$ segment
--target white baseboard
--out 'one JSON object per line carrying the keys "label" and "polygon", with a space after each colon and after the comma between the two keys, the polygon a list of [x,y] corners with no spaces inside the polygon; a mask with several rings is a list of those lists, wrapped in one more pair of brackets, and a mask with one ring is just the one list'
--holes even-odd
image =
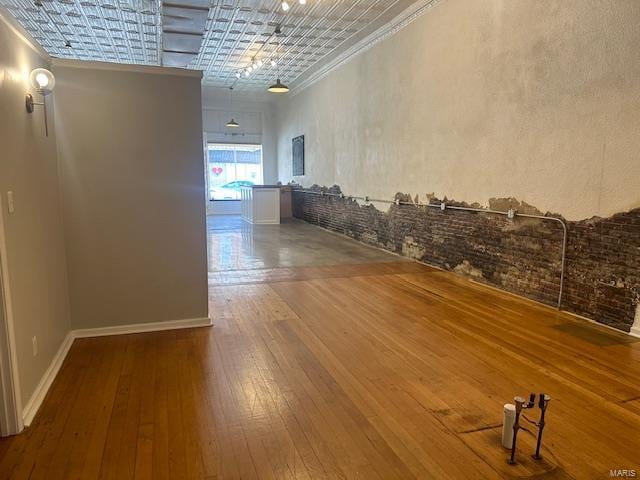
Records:
{"label": "white baseboard", "polygon": [[632,336],[640,338],[640,326],[633,326],[630,331],[629,334]]}
{"label": "white baseboard", "polygon": [[50,365],[41,379],[34,392],[29,400],[23,409],[23,420],[24,426],[29,426],[34,418],[54,380],[61,367],[64,360],[74,340],[73,332],[69,332],[61,344]]}
{"label": "white baseboard", "polygon": [[24,426],[29,426],[34,418],[62,365],[75,338],[82,338],[150,332],[208,326],[213,324],[209,317],[168,321],[117,326],[109,327],[73,330],[68,333],[31,397],[23,409],[23,418]]}
{"label": "white baseboard", "polygon": [[212,323],[211,319],[207,317],[201,318],[185,319],[160,322],[146,323],[125,325],[109,327],[82,329],[75,330],[72,332],[75,338],[97,337],[102,336],[130,334],[148,332],[210,326]]}

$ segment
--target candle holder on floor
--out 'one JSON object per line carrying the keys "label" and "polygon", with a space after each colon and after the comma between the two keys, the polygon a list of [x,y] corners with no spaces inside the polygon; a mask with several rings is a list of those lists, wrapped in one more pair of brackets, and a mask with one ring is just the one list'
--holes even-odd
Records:
{"label": "candle holder on floor", "polygon": [[538,422],[530,421],[523,413],[524,410],[536,407],[536,393],[530,393],[528,402],[523,398],[518,396],[514,398],[515,408],[515,419],[513,425],[513,439],[511,445],[511,452],[510,456],[507,460],[508,463],[513,465],[517,463],[515,457],[517,446],[517,436],[518,432],[522,427],[520,426],[521,418],[523,418],[538,428],[536,448],[533,458],[537,460],[543,459],[540,453],[543,431],[546,423],[545,418],[546,410],[551,399],[549,395],[542,393],[538,394],[538,400],[537,405],[540,410],[540,418]]}

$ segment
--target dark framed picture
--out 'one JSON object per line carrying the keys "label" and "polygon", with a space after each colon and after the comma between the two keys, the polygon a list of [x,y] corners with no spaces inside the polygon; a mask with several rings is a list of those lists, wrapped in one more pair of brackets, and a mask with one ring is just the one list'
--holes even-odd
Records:
{"label": "dark framed picture", "polygon": [[304,175],[305,168],[304,161],[304,135],[301,135],[292,139],[292,176],[300,176]]}

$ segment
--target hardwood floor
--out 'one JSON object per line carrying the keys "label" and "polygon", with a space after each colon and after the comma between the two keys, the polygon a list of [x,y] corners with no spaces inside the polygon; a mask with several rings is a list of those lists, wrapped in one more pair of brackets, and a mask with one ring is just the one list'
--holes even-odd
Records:
{"label": "hardwood floor", "polygon": [[[634,339],[547,308],[414,263],[387,263],[278,269],[211,276],[210,297],[214,326],[210,328],[76,340],[35,422],[24,434],[0,441],[0,477],[15,479],[167,479],[172,478],[351,479],[608,478],[610,469],[640,469],[640,346]],[[542,461],[533,462],[534,434],[522,431],[517,466],[506,465],[507,452],[500,445],[502,405],[516,396],[543,391],[551,395]]]}

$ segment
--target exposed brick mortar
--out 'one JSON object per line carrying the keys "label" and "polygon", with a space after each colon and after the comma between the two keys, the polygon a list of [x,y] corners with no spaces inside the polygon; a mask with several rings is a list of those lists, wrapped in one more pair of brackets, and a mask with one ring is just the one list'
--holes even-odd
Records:
{"label": "exposed brick mortar", "polygon": [[[391,205],[389,212],[383,212],[371,205],[361,205],[347,198],[313,195],[293,191],[293,210],[294,216],[371,245],[467,276],[484,283],[551,305],[556,305],[559,288],[562,240],[562,228],[559,224],[532,219],[509,220],[503,217],[478,213],[449,210],[445,211],[409,205]],[[599,218],[567,223],[568,229],[563,309],[628,332],[633,323],[640,290],[640,208],[604,219]],[[517,207],[526,206],[527,213],[538,212],[534,207],[513,199],[492,199],[493,205],[506,202]],[[317,191],[340,193],[340,187],[322,188],[314,186]],[[409,195],[398,194],[396,198],[410,202]],[[447,200],[449,204],[468,205],[464,203]]]}

